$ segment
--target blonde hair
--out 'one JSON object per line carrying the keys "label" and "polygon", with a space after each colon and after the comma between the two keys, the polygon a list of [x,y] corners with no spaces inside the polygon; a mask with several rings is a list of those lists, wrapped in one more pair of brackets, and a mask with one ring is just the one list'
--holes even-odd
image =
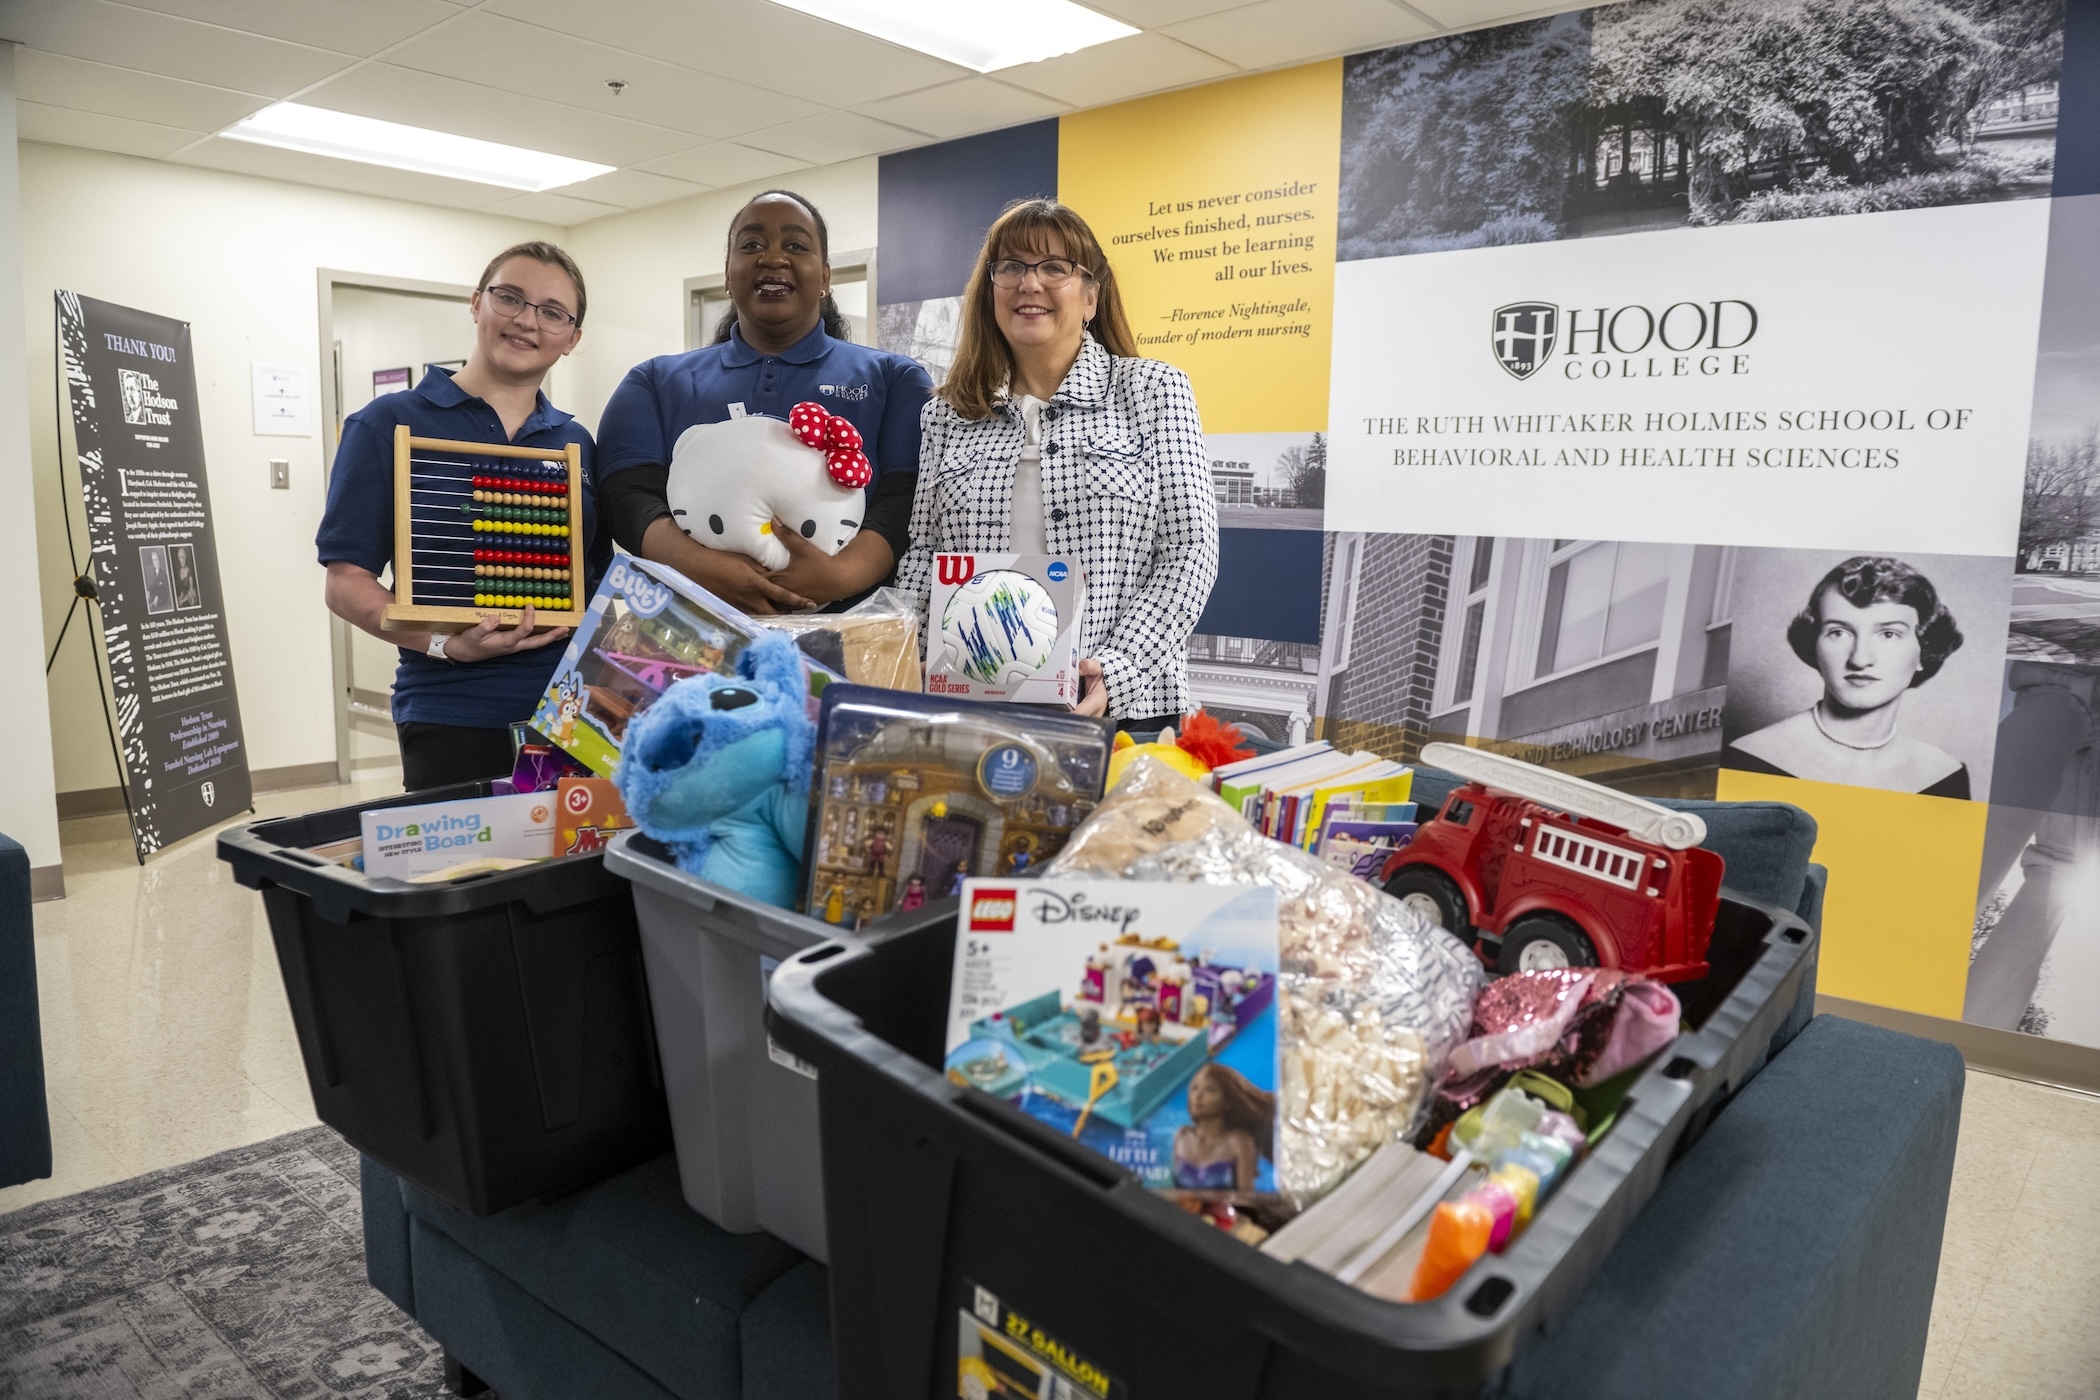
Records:
{"label": "blonde hair", "polygon": [[1076,211],[1052,199],[1038,198],[1014,201],[992,222],[964,293],[960,333],[955,360],[936,392],[963,420],[979,421],[992,415],[1015,370],[1011,351],[994,315],[990,262],[998,258],[1046,248],[1051,234],[1061,242],[1065,255],[1094,280],[1098,294],[1091,330],[1096,340],[1113,355],[1132,357],[1137,354],[1111,266],[1090,228]]}

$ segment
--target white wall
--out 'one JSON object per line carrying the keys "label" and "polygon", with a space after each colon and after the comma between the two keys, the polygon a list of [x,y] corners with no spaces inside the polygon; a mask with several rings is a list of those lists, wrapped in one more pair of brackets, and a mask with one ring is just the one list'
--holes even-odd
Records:
{"label": "white wall", "polygon": [[588,283],[589,302],[584,341],[572,358],[562,406],[595,428],[602,406],[628,370],[644,359],[684,350],[684,280],[722,270],[730,218],[755,192],[772,187],[792,188],[813,202],[826,218],[834,251],[875,247],[877,226],[877,160],[868,158],[808,170],[596,221],[567,230],[564,246],[576,257]]}
{"label": "white wall", "polygon": [[[71,148],[27,143],[20,148],[28,423],[35,457],[36,553],[0,542],[0,567],[12,571],[37,558],[44,631],[53,636],[71,595],[55,443],[52,294],[60,288],[192,322],[205,445],[233,658],[251,767],[261,769],[335,760],[329,624],[312,542],[323,502],[319,385],[331,369],[319,356],[317,268],[472,284],[488,258],[512,241],[561,236],[548,226]],[[115,785],[87,637],[70,635],[47,685],[58,792]],[[315,435],[304,439],[254,436],[250,395],[251,360],[306,363],[315,389]],[[10,739],[10,789],[37,789],[18,739]],[[267,461],[289,456],[293,489],[269,490]],[[7,497],[9,428],[0,416],[0,503]],[[7,665],[36,647],[10,637]],[[19,515],[0,507],[0,531],[18,530]],[[0,355],[0,394],[9,391]]]}
{"label": "white wall", "polygon": [[[23,355],[25,314],[21,291],[0,277],[0,403],[17,405],[16,413],[0,413],[0,595],[15,601],[10,613],[21,620],[6,627],[0,651],[0,692],[14,699],[15,720],[8,728],[8,775],[0,785],[0,829],[25,846],[33,869],[60,864],[51,735],[37,720],[36,698],[41,692],[47,632],[42,611],[26,606],[48,569],[39,570],[40,544],[34,524],[35,464],[20,405],[31,402]],[[23,236],[23,207],[17,167],[14,45],[0,43],[0,269],[19,265]]]}

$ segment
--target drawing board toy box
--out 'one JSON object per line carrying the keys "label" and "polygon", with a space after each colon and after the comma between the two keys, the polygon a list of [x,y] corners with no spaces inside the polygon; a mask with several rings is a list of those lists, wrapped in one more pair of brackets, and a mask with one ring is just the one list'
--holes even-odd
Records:
{"label": "drawing board toy box", "polygon": [[[759,633],[760,624],[671,568],[617,552],[532,717],[531,727],[602,778],[613,775],[628,724],[680,679],[708,672],[732,674],[743,651]],[[812,702],[832,673],[804,656],[811,678]]]}
{"label": "drawing board toy box", "polygon": [[546,793],[522,793],[462,798],[441,802],[369,809],[360,813],[364,873],[369,876],[409,879],[484,858],[545,859],[555,854],[554,800]]}
{"label": "drawing board toy box", "polygon": [[1131,1171],[1150,1189],[1223,1195],[1274,1192],[1278,1050],[1273,995],[1278,962],[1277,896],[1273,888],[1250,885],[1196,885],[1052,877],[1026,881],[973,879],[966,883],[950,988],[944,1072],[958,1086],[980,1088]]}
{"label": "drawing board toy box", "polygon": [[927,694],[1044,705],[1076,703],[1080,690],[1077,648],[1085,601],[1084,575],[1076,560],[1050,555],[1016,554],[938,554],[928,607]]}
{"label": "drawing board toy box", "polygon": [[1052,856],[1103,795],[1113,728],[1103,720],[1023,705],[978,703],[837,683],[826,688],[821,705],[806,847],[804,909],[824,922],[850,929],[890,912],[909,912],[942,897],[957,895],[969,876],[1021,876]]}

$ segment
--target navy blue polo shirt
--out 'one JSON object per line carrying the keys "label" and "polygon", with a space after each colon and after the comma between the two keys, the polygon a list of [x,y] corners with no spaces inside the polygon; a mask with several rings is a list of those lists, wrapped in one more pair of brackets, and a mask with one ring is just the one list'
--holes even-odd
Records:
{"label": "navy blue polo shirt", "polygon": [[734,328],[728,341],[681,354],[657,357],[633,368],[613,394],[599,418],[599,469],[604,478],[637,463],[668,465],[676,439],[690,426],[729,420],[733,403],[747,414],[786,420],[797,403],[813,401],[853,423],[861,433],[876,476],[919,470],[920,411],[933,389],[929,374],[919,363],[905,356],[831,338],[820,325],[780,355],[761,355]]}
{"label": "navy blue polo shirt", "polygon": [[[543,392],[515,439],[508,438],[494,408],[455,385],[450,371],[432,367],[415,388],[380,396],[345,420],[316,542],[321,564],[343,561],[382,576],[394,559],[394,429],[405,422],[413,436],[558,449],[572,442],[582,446],[587,598],[610,561],[610,542],[597,536],[592,435],[570,415],[553,407]],[[553,643],[535,650],[461,664],[402,648],[394,686],[392,708],[395,721],[492,728],[529,718],[566,649],[564,643]],[[458,469],[470,475],[473,463],[462,456]]]}

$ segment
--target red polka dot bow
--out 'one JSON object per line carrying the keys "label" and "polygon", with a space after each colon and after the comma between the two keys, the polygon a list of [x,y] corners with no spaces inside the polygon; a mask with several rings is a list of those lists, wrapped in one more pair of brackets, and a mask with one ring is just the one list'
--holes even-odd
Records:
{"label": "red polka dot bow", "polygon": [[863,448],[863,439],[856,427],[845,418],[831,413],[815,401],[805,401],[792,409],[788,422],[796,437],[808,446],[824,451],[829,475],[839,485],[849,488],[863,488],[872,478],[872,466]]}

